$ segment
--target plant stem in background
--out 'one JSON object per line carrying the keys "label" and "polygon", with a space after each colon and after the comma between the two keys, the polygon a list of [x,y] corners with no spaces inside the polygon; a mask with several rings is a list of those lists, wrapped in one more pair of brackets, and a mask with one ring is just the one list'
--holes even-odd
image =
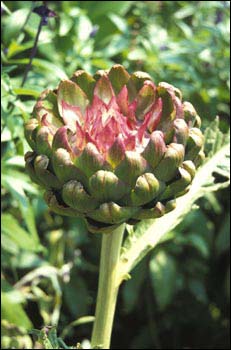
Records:
{"label": "plant stem in background", "polygon": [[[40,17],[41,18],[40,21],[35,39],[33,47],[31,53],[29,62],[24,73],[24,75],[21,86],[23,86],[27,78],[29,72],[31,68],[33,59],[35,56],[37,50],[38,42],[42,27],[43,26],[48,24],[48,18],[57,16],[56,15],[56,13],[48,8],[46,4],[46,1],[43,1],[44,5],[37,7],[36,6],[33,10],[33,12],[37,13]],[[27,21],[29,17],[28,16],[26,20]],[[29,16],[30,15],[30,11],[28,15]]]}
{"label": "plant stem in background", "polygon": [[21,31],[23,31],[32,13],[34,9],[35,5],[35,1],[31,3],[31,6],[26,18],[24,23],[21,29]]}
{"label": "plant stem in background", "polygon": [[100,265],[99,280],[98,290],[95,319],[91,342],[92,348],[98,347],[109,350],[115,309],[118,291],[120,283],[118,276],[118,270],[121,246],[125,227],[124,223],[112,232],[108,234],[103,234],[102,241]]}
{"label": "plant stem in background", "polygon": [[36,53],[37,49],[38,42],[41,31],[43,24],[43,18],[41,18],[40,21],[36,36],[32,50],[30,55],[30,59],[28,64],[24,73],[23,79],[21,85],[22,87],[26,81],[28,74],[31,68],[33,59]]}

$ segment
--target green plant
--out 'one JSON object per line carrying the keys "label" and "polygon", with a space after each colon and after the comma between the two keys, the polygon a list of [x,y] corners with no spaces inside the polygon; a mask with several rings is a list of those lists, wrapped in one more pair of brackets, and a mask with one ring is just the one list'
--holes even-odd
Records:
{"label": "green plant", "polygon": [[[58,334],[69,344],[81,343],[78,347],[89,348],[92,317],[95,307],[101,234],[92,235],[81,218],[66,217],[51,212],[42,198],[42,192],[36,184],[32,184],[26,172],[23,156],[30,149],[24,137],[23,126],[31,114],[36,99],[47,86],[54,88],[61,79],[65,79],[78,69],[84,69],[92,74],[98,69],[107,69],[119,62],[130,72],[140,70],[147,71],[155,82],[164,79],[184,91],[184,99],[191,101],[203,119],[202,130],[209,126],[205,134],[205,152],[207,159],[201,169],[206,169],[208,159],[213,159],[214,172],[211,177],[206,171],[202,172],[204,184],[201,188],[202,197],[188,210],[179,218],[177,227],[165,226],[171,230],[163,235],[153,250],[153,240],[145,249],[145,241],[156,234],[141,236],[153,221],[149,219],[136,225],[127,224],[121,254],[137,241],[136,252],[137,262],[131,272],[131,279],[121,285],[113,331],[112,348],[229,348],[229,193],[224,183],[229,175],[227,158],[220,154],[217,168],[215,155],[228,139],[228,135],[223,133],[228,130],[229,114],[229,1],[193,2],[180,1],[148,2],[114,2],[107,5],[100,1],[65,2],[45,2],[57,16],[49,19],[40,32],[36,54],[32,60],[29,72],[23,87],[21,85],[32,54],[40,19],[33,9],[45,4],[41,2],[6,1],[1,3],[2,27],[2,120],[1,150],[2,158],[1,176],[2,180],[2,301],[2,348],[38,348],[37,337],[28,335],[31,328],[42,329],[39,341],[45,347],[69,348],[58,339],[58,346],[53,329],[44,326],[56,326]],[[155,221],[160,236],[168,218],[173,223],[175,217],[169,214]],[[139,262],[137,249],[139,245],[143,250],[143,259]],[[199,196],[201,183],[196,175],[193,183],[197,183]],[[216,115],[220,116],[219,122],[214,120]]]}
{"label": "green plant", "polygon": [[[156,244],[163,234],[176,225],[182,213],[190,209],[192,202],[204,193],[201,189],[207,178],[203,170],[186,198],[178,200],[179,205],[166,220],[164,215],[175,208],[172,200],[185,194],[188,190],[196,171],[196,167],[203,162],[204,154],[202,150],[203,136],[199,129],[200,119],[192,105],[182,101],[181,91],[166,83],[161,83],[156,87],[147,74],[139,72],[129,75],[121,65],[115,65],[108,71],[99,71],[93,77],[83,71],[77,71],[70,80],[63,80],[55,91],[44,91],[33,109],[35,118],[28,121],[25,128],[26,137],[33,150],[25,155],[26,164],[32,180],[46,189],[45,198],[51,209],[60,214],[85,218],[90,229],[94,232],[104,232],[102,240],[99,286],[95,319],[92,340],[92,347],[109,348],[118,289],[122,281],[128,278],[130,270],[145,253]],[[152,229],[142,233],[141,239],[127,250],[120,256],[121,247],[126,223],[147,219],[151,219],[163,216],[163,222],[152,225]],[[210,176],[221,154],[207,163],[206,172]],[[153,233],[153,228],[157,225],[157,229]]]}

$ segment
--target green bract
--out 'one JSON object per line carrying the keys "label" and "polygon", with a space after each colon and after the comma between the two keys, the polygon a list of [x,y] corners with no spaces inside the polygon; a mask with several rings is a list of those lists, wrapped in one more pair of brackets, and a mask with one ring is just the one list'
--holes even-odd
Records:
{"label": "green bract", "polygon": [[190,102],[182,102],[181,92],[173,86],[163,82],[156,86],[152,81],[150,76],[142,72],[136,72],[130,75],[121,65],[115,65],[108,71],[98,71],[93,77],[84,71],[77,71],[70,80],[61,81],[57,89],[44,91],[35,105],[33,113],[34,118],[28,121],[25,128],[25,135],[33,151],[25,154],[26,166],[32,180],[46,189],[45,199],[51,210],[59,214],[85,218],[91,230],[107,231],[124,222],[133,223],[143,219],[160,217],[174,208],[174,199],[187,192],[198,167],[204,158],[203,147],[203,136],[200,130],[200,119]]}

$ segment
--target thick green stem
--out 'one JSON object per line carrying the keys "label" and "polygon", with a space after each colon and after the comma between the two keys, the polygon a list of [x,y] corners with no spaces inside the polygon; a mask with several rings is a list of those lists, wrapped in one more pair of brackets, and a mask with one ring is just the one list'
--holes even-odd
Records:
{"label": "thick green stem", "polygon": [[91,343],[92,348],[96,347],[105,349],[109,349],[115,310],[118,291],[120,283],[118,276],[119,276],[118,271],[120,252],[125,225],[124,223],[112,232],[108,234],[103,234],[102,239],[100,266],[99,280],[96,311]]}

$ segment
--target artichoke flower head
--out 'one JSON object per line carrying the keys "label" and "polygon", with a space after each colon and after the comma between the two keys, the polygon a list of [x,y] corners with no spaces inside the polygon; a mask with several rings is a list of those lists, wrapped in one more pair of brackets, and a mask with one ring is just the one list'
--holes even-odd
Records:
{"label": "artichoke flower head", "polygon": [[70,80],[61,81],[57,89],[43,91],[34,108],[33,118],[28,121],[25,127],[25,134],[28,142],[33,150],[25,155],[26,167],[33,181],[45,188],[45,199],[50,209],[59,214],[85,218],[91,230],[105,232],[124,222],[132,223],[144,219],[160,217],[174,208],[174,199],[188,191],[196,170],[204,158],[203,147],[203,136],[200,130],[200,119],[190,102],[182,102],[181,91],[169,84],[162,82],[156,86],[149,75],[143,72],[136,72],[130,75],[121,65],[115,65],[108,71],[99,70],[93,77],[83,70],[76,71]]}

